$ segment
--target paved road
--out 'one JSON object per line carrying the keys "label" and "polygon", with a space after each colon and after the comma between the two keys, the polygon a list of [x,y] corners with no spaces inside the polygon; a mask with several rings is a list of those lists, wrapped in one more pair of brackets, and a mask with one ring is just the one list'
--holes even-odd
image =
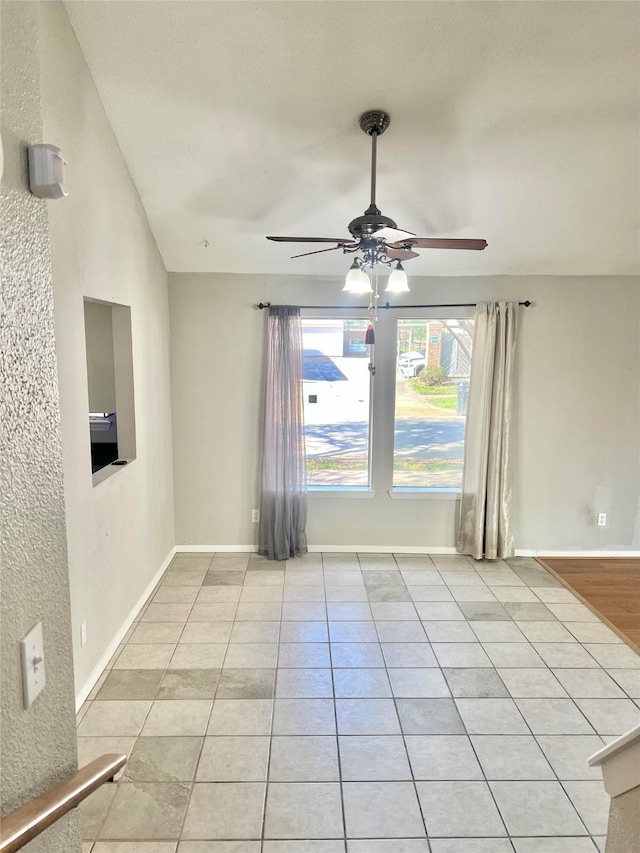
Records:
{"label": "paved road", "polygon": [[[396,451],[401,455],[416,458],[463,458],[464,421],[460,419],[439,419],[430,420],[404,419],[397,422],[395,437]],[[339,455],[348,453],[366,454],[368,425],[365,421],[352,423],[323,425],[319,424],[308,424],[305,428],[307,443],[307,452],[309,456],[325,455]]]}

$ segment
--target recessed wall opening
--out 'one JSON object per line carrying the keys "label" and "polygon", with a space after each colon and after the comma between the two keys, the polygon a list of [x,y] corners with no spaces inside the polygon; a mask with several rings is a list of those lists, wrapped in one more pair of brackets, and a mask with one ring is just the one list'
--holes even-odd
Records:
{"label": "recessed wall opening", "polygon": [[136,458],[135,417],[131,327],[131,311],[129,306],[84,298],[84,310],[88,393],[88,411],[91,452],[90,461],[94,485]]}

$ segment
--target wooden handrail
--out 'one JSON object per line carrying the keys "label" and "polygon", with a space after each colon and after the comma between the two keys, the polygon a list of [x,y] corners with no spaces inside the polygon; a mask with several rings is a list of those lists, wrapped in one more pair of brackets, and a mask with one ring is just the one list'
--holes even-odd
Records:
{"label": "wooden handrail", "polygon": [[118,754],[105,754],[78,771],[70,777],[56,784],[39,796],[0,820],[0,853],[14,853],[86,798],[104,783],[112,780],[119,771],[126,763],[128,757]]}

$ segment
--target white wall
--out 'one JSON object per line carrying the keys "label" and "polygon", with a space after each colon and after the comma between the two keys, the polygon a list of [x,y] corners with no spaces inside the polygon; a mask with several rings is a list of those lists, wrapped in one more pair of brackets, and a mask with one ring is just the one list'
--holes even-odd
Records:
{"label": "white wall", "polygon": [[[553,552],[573,550],[626,550],[639,548],[640,426],[639,281],[630,277],[468,277],[412,280],[408,303],[473,302],[484,299],[532,299],[536,306],[521,310],[515,433],[515,524],[517,548]],[[285,276],[170,274],[170,289],[176,532],[178,545],[250,546],[255,543],[256,526],[250,523],[251,508],[256,507],[262,361],[266,315],[251,306],[260,301],[300,304],[350,304],[338,281]],[[373,500],[310,499],[308,537],[310,546],[411,547],[454,547],[457,501],[392,500],[379,488]],[[375,393],[378,406],[391,412],[394,380],[379,359]],[[597,510],[609,513],[609,526],[598,529],[594,523]],[[377,331],[377,349],[394,349],[391,335],[383,339]],[[388,445],[388,434],[373,438]]]}
{"label": "white wall", "polygon": [[116,412],[116,397],[112,308],[106,304],[86,301],[84,305],[84,314],[86,347],[89,412]]}
{"label": "white wall", "polygon": [[[39,5],[41,20],[42,97],[45,140],[60,147],[69,163],[66,174],[69,198],[49,203],[61,413],[76,690],[80,690],[169,553],[174,543],[169,370],[169,326],[166,272],[150,232],[148,223],[62,4],[43,3]],[[137,459],[94,488],[92,484],[88,422],[87,368],[84,335],[83,300],[84,296],[131,306]],[[87,644],[80,648],[80,622],[87,621]]]}
{"label": "white wall", "polygon": [[[27,182],[27,145],[43,142],[38,54],[38,8],[34,3],[6,2],[0,3],[2,134],[0,165],[4,161],[0,199],[0,241],[3,315],[0,331],[2,405],[0,409],[0,586],[0,681],[1,711],[0,734],[0,814],[5,816],[77,770],[73,667],[70,630],[69,578],[66,552],[62,457],[54,330],[54,306],[46,203],[30,194]],[[28,710],[23,705],[19,641],[40,621],[43,627],[46,686]],[[30,853],[81,853],[78,812],[74,808],[27,846]]]}

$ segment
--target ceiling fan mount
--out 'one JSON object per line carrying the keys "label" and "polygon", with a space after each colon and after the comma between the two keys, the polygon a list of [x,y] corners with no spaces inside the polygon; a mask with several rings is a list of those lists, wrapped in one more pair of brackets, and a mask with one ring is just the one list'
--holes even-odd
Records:
{"label": "ceiling fan mount", "polygon": [[[337,245],[291,256],[295,258],[318,253],[339,250],[346,254],[360,253],[361,257],[355,259],[352,267],[364,272],[378,264],[400,267],[400,262],[418,256],[413,248],[483,250],[487,245],[486,240],[439,238],[421,238],[412,233],[399,229],[395,221],[383,215],[376,204],[377,140],[390,126],[390,116],[382,110],[371,110],[364,113],[359,120],[360,129],[371,138],[371,185],[370,204],[363,214],[352,220],[347,227],[351,238],[289,237],[268,236],[269,240],[280,242],[309,243],[333,243]],[[403,289],[407,290],[405,277]]]}

